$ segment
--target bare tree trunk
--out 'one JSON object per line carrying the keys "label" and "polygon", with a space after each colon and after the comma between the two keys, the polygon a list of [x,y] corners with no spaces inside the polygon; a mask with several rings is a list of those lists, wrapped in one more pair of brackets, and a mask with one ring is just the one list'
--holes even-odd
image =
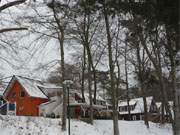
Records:
{"label": "bare tree trunk", "polygon": [[[118,72],[118,77],[116,83],[116,89],[117,93],[116,91],[117,96],[119,96],[119,92],[120,78],[120,66],[118,61],[117,59],[116,64]],[[117,106],[118,104],[118,99],[117,101]]]}
{"label": "bare tree trunk", "polygon": [[176,80],[174,76],[175,75],[175,71],[172,72],[174,72],[173,75],[174,80],[173,81],[173,88],[175,89],[175,93],[173,94],[175,94],[174,103],[174,135],[180,135],[180,88],[176,86]]}
{"label": "bare tree trunk", "polygon": [[173,98],[174,108],[174,119],[172,124],[173,130],[173,135],[179,135],[180,133],[180,101],[178,101],[179,99],[178,100],[180,93],[178,91],[176,80],[176,69],[175,54],[174,56],[172,51],[170,55],[169,55],[171,63],[171,77],[172,89],[174,94]]}
{"label": "bare tree trunk", "polygon": [[170,105],[169,105],[167,93],[165,87],[165,83],[164,82],[162,70],[161,62],[160,49],[160,48],[157,44],[157,51],[158,63],[157,61],[158,66],[157,64],[158,70],[157,69],[160,81],[160,84],[163,96],[163,100],[166,112],[166,115],[168,115],[170,119],[171,124],[172,122],[172,128],[173,126],[173,120],[172,113],[170,109]]}
{"label": "bare tree trunk", "polygon": [[93,124],[93,103],[92,92],[92,88],[91,87],[92,83],[90,82],[92,82],[91,77],[92,79],[91,74],[92,60],[92,58],[89,46],[87,43],[89,42],[86,42],[85,44],[87,52],[88,58],[88,75],[89,73],[88,80],[88,85],[89,93],[90,107],[90,123]]}
{"label": "bare tree trunk", "polygon": [[93,76],[94,86],[94,92],[93,103],[96,104],[96,100],[97,86],[96,72],[96,70],[94,66],[92,57],[90,47],[90,45],[88,41],[84,44],[87,44],[85,46],[87,51],[88,59],[88,61],[92,69]]}
{"label": "bare tree trunk", "polygon": [[161,117],[160,121],[161,119],[160,123],[161,121],[162,125],[165,121],[165,109],[164,100],[162,96],[161,100],[162,104],[161,102],[161,107],[162,107],[160,111],[161,111],[160,117]]}
{"label": "bare tree trunk", "polygon": [[[62,75],[62,82],[64,82],[65,78],[65,74],[64,59],[64,28],[65,27],[61,26],[60,20],[58,18],[56,13],[54,0],[52,2],[53,6],[52,7],[54,18],[57,24],[58,28],[57,33],[58,31],[58,38],[60,46],[60,51],[61,61],[60,65],[61,63]],[[62,129],[63,131],[66,130],[66,126],[67,112],[67,95],[65,86],[63,84],[63,103],[62,118]]]}
{"label": "bare tree trunk", "polygon": [[[66,89],[64,85],[63,86],[63,105],[62,120],[62,130],[66,130],[66,125],[67,111],[67,95],[66,97],[67,93],[66,95]],[[62,81],[66,80],[65,79],[65,75],[64,60],[64,51],[63,44],[61,44],[61,61],[62,75]]]}
{"label": "bare tree trunk", "polygon": [[92,70],[93,68],[93,72],[94,86],[94,92],[93,103],[96,104],[96,97],[97,93],[96,95],[97,91],[97,82],[96,75],[96,71],[94,67],[94,65],[91,66],[93,66]]}
{"label": "bare tree trunk", "polygon": [[148,116],[147,104],[146,97],[144,91],[144,87],[142,83],[141,86],[141,90],[143,94],[142,93],[143,97],[144,111],[144,122],[147,127],[148,129],[149,127],[149,123],[148,118],[149,114]]}
{"label": "bare tree trunk", "polygon": [[125,49],[125,57],[124,55],[125,61],[125,72],[126,82],[126,86],[127,96],[126,94],[127,98],[128,112],[128,120],[131,120],[131,112],[129,102],[130,101],[129,94],[129,86],[128,77],[128,73],[127,60],[127,44],[126,42]]}
{"label": "bare tree trunk", "polygon": [[111,82],[110,80],[111,85],[112,95],[113,111],[113,123],[114,135],[119,135],[118,116],[117,97],[116,93],[117,93],[115,88],[114,75],[114,66],[112,54],[112,41],[110,31],[108,16],[106,6],[104,2],[103,9],[104,7],[103,11],[106,28],[106,30],[108,45],[108,52],[109,62],[110,72],[110,76]]}
{"label": "bare tree trunk", "polygon": [[175,51],[174,47],[177,46],[178,46],[179,42],[178,42],[179,40],[177,39],[176,45],[171,40],[171,36],[170,36],[171,34],[169,33],[172,33],[171,28],[170,30],[168,26],[166,28],[166,37],[168,42],[169,43],[165,46],[169,53],[169,57],[171,64],[171,76],[172,88],[174,95],[173,101],[174,105],[174,113],[173,130],[173,135],[179,135],[180,133],[180,88],[178,88],[176,80],[176,52],[177,50],[178,52],[178,47],[176,47],[176,51]]}
{"label": "bare tree trunk", "polygon": [[177,87],[176,80],[176,71],[175,60],[172,61],[174,61],[174,65],[172,62],[171,66],[172,64],[172,72],[171,70],[172,76],[172,84],[174,95],[174,120],[173,127],[174,135],[180,135],[180,88]]}
{"label": "bare tree trunk", "polygon": [[84,46],[83,58],[82,67],[82,76],[81,89],[82,97],[82,101],[85,102],[84,89],[84,84],[85,78],[84,78],[86,66],[86,50]]}
{"label": "bare tree trunk", "polygon": [[88,41],[88,37],[87,40],[85,44],[86,50],[87,50],[88,60],[90,65],[92,69],[93,74],[94,88],[94,92],[93,103],[96,104],[96,99],[97,85],[96,72],[93,62],[92,56],[90,48],[90,45]]}
{"label": "bare tree trunk", "polygon": [[137,46],[137,52],[136,50],[137,54],[138,69],[138,73],[140,85],[141,90],[143,98],[144,110],[144,122],[147,127],[148,128],[149,128],[148,115],[147,105],[146,96],[144,90],[144,75],[143,74],[144,70],[142,69],[145,69],[145,65],[143,65],[141,64],[145,62],[142,62],[140,52],[140,48],[138,44]]}
{"label": "bare tree trunk", "polygon": [[93,105],[92,94],[91,81],[91,67],[89,59],[88,62],[88,84],[89,94],[90,108],[90,122],[93,126]]}
{"label": "bare tree trunk", "polygon": [[[160,61],[157,61],[154,59],[147,46],[145,42],[144,38],[142,34],[140,34],[139,37],[144,48],[145,49],[148,56],[156,70],[156,72],[159,78],[160,86],[162,88],[160,88],[162,95],[162,100],[163,98],[162,102],[164,103],[166,111],[169,115],[171,123],[173,121],[172,116],[170,109],[170,107],[168,101],[167,94],[165,88],[165,86],[162,73],[161,65]],[[155,52],[158,54],[156,55],[160,55],[160,52]],[[158,59],[160,60],[160,56],[157,57],[159,57]]]}
{"label": "bare tree trunk", "polygon": [[93,67],[93,62],[91,52],[89,38],[90,31],[89,33],[90,25],[91,25],[90,22],[90,16],[89,1],[86,1],[84,4],[84,13],[82,34],[81,37],[82,43],[85,49],[86,49],[88,61],[88,85],[89,93],[90,109],[90,123],[93,124],[93,105],[92,90],[91,86],[92,84],[91,71],[91,67]]}
{"label": "bare tree trunk", "polygon": [[168,102],[167,93],[165,91],[165,86],[164,81],[162,76],[162,72],[160,76],[159,74],[160,79],[159,77],[160,80],[160,84],[161,90],[163,97],[162,96],[163,100],[162,103],[163,101],[162,105],[163,103],[165,108],[166,114],[167,116],[168,114],[171,123],[173,124],[173,120],[172,115],[170,108],[170,106]]}

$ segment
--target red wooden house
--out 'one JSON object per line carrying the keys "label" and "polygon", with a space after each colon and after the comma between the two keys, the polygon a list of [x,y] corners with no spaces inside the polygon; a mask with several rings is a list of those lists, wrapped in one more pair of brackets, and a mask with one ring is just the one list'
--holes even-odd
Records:
{"label": "red wooden house", "polygon": [[24,77],[18,76],[13,76],[10,82],[3,95],[4,95],[4,99],[8,102],[7,112],[12,113],[13,111],[15,115],[20,116],[38,116],[39,114],[39,105],[43,103],[47,102],[51,99],[49,99],[47,91],[44,91],[44,84],[40,81],[35,80]]}

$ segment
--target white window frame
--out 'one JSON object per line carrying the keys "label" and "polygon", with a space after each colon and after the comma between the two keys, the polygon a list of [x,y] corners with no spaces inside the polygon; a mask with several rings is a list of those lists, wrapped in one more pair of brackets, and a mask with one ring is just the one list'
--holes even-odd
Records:
{"label": "white window frame", "polygon": [[7,102],[7,115],[15,115],[16,117],[16,102],[14,102],[15,106],[15,110],[13,111],[9,111],[9,104],[11,103]]}

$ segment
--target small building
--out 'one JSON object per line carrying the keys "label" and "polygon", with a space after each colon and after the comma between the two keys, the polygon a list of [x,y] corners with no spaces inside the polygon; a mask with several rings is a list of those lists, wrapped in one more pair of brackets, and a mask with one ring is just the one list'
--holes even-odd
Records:
{"label": "small building", "polygon": [[[85,92],[84,94],[85,98],[85,102],[83,102],[82,96],[80,92],[76,90],[72,90],[70,93],[70,103],[71,117],[77,117],[77,113],[76,115],[78,109],[80,110],[80,114],[78,114],[82,116],[80,117],[89,117],[90,110],[90,106],[89,93]],[[96,104],[93,104],[94,116],[94,117],[99,118],[101,114],[100,115],[101,111],[106,110],[108,109],[108,105],[109,105],[97,92],[96,100]],[[93,94],[92,97],[93,99]]]}
{"label": "small building", "polygon": [[11,115],[24,116],[39,116],[39,105],[40,105],[49,101],[50,101],[50,96],[57,95],[57,91],[59,91],[59,88],[55,88],[48,84],[49,83],[44,83],[38,80],[31,79],[26,77],[18,76],[13,76],[8,85],[6,89],[3,94],[3,98],[7,101],[7,114]]}
{"label": "small building", "polygon": [[[6,114],[10,115],[25,116],[35,116],[54,117],[60,117],[62,116],[63,96],[63,88],[60,86],[58,86],[47,83],[37,80],[31,79],[26,77],[18,76],[13,76],[3,94],[3,98],[6,102],[3,107],[3,111],[4,109],[6,110]],[[89,94],[85,92],[85,102],[82,101],[82,98],[81,93],[76,90],[70,89],[70,106],[72,117],[75,117],[75,112],[78,108],[79,109],[82,117],[88,117],[89,115],[90,102],[89,99]],[[95,116],[98,116],[99,112],[103,110],[107,110],[109,105],[102,97],[97,94],[96,100],[96,104],[94,105],[93,106]]]}
{"label": "small building", "polygon": [[39,106],[39,116],[48,117],[61,117],[62,115],[62,97],[60,96],[54,96],[52,97],[51,97],[49,101],[41,104]]}
{"label": "small building", "polygon": [[[77,117],[77,110],[79,110],[79,115],[82,117],[89,117],[90,102],[89,99],[89,93],[86,92],[84,93],[85,97],[85,102],[83,102],[82,96],[80,92],[78,90],[70,89],[70,93],[69,97],[70,103],[69,109],[70,107],[70,116],[74,118]],[[39,106],[39,110],[40,116],[51,117],[61,117],[62,115],[62,108],[63,102],[61,97],[53,97],[47,102],[43,103]],[[107,108],[107,103],[102,97],[97,94],[96,101],[96,105],[93,105],[94,113],[96,116],[102,110],[106,110]]]}
{"label": "small building", "polygon": [[[130,120],[143,120],[144,118],[144,109],[143,98],[141,97],[139,98],[130,99],[129,103],[130,111]],[[148,115],[149,120],[153,121],[157,115],[158,111],[158,109],[154,100],[153,97],[146,97],[147,105]],[[128,100],[122,100],[124,101],[119,101],[118,105],[119,111],[119,118],[125,120],[129,120],[128,106],[127,101]]]}

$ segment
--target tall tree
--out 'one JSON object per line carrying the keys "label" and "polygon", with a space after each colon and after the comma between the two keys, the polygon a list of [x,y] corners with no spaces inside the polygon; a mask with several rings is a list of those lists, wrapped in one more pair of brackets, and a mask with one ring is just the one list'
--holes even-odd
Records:
{"label": "tall tree", "polygon": [[[62,3],[58,1],[52,0],[49,4],[48,2],[48,7],[50,7],[52,9],[55,22],[56,22],[57,27],[56,31],[57,29],[57,34],[60,47],[61,64],[62,76],[62,82],[64,82],[66,78],[65,72],[64,57],[64,46],[65,36],[65,32],[67,25],[67,20],[65,19],[68,15],[67,8],[69,3],[68,2]],[[63,83],[63,103],[62,120],[62,130],[66,130],[66,126],[67,112],[67,95],[66,88]],[[62,12],[59,11],[64,11]]]}
{"label": "tall tree", "polygon": [[112,98],[113,114],[113,123],[114,135],[119,135],[119,131],[118,116],[118,110],[117,99],[118,101],[117,96],[117,92],[115,88],[115,84],[114,67],[113,57],[112,54],[113,54],[112,49],[112,36],[110,31],[109,16],[108,12],[109,12],[107,5],[107,4],[104,0],[102,4],[103,6],[103,12],[104,18],[106,29],[107,42],[108,52],[109,63],[110,73],[110,86],[112,93]]}
{"label": "tall tree", "polygon": [[126,43],[124,51],[124,55],[125,67],[124,65],[125,69],[125,73],[126,85],[127,94],[126,95],[127,99],[128,111],[128,119],[131,120],[131,112],[129,102],[130,102],[129,91],[129,86],[128,75],[128,71],[127,58],[128,49],[127,42]]}
{"label": "tall tree", "polygon": [[148,111],[146,98],[145,89],[146,73],[145,75],[147,68],[146,70],[146,65],[147,61],[145,59],[145,54],[143,49],[143,58],[141,58],[141,49],[139,45],[137,45],[136,48],[137,54],[135,55],[137,55],[138,71],[138,76],[140,84],[140,88],[142,93],[144,108],[144,120],[145,124],[147,127],[148,128],[149,128],[148,115]]}

